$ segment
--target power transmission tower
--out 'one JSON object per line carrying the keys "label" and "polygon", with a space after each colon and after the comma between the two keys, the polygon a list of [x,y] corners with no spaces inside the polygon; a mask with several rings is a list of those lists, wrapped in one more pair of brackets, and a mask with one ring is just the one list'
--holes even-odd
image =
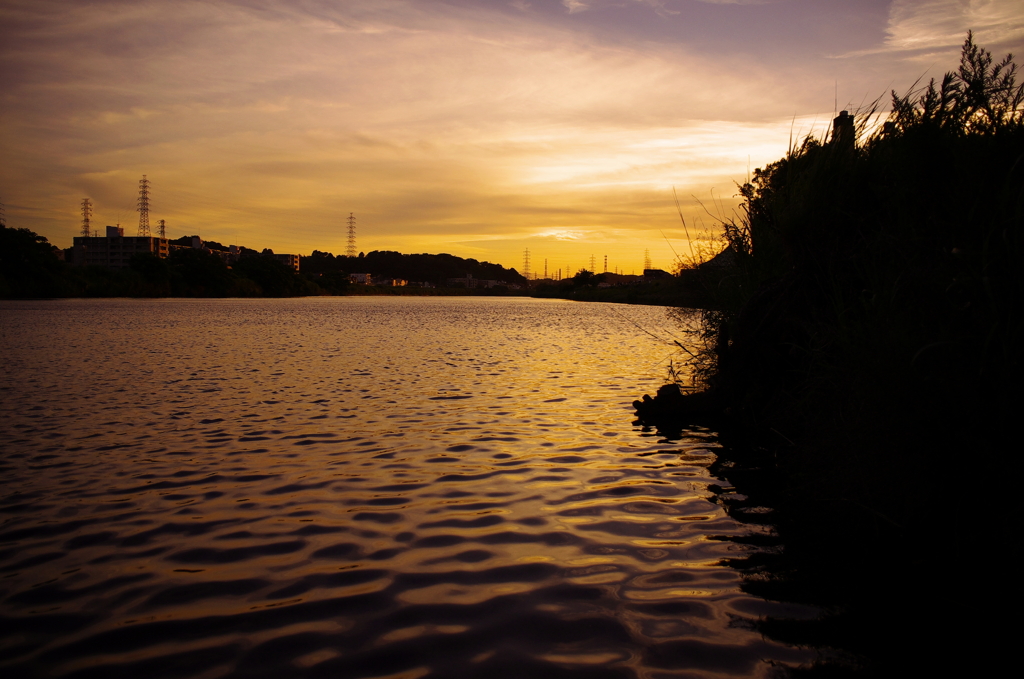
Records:
{"label": "power transmission tower", "polygon": [[149,212],[149,182],[145,174],[139,183],[138,211],[140,215],[139,221],[138,234],[139,237],[150,237]]}
{"label": "power transmission tower", "polygon": [[524,258],[523,275],[528,281],[531,277],[530,270],[530,252],[528,248],[524,252]]}
{"label": "power transmission tower", "polygon": [[644,269],[651,269],[651,261],[649,253],[649,249],[645,249],[644,264]]}
{"label": "power transmission tower", "polygon": [[544,263],[544,279],[547,280],[548,278],[548,262],[547,258],[545,258]]}
{"label": "power transmission tower", "polygon": [[81,234],[84,237],[91,237],[91,228],[92,206],[90,199],[84,198],[81,202],[82,221]]}
{"label": "power transmission tower", "polygon": [[596,273],[595,259],[595,255],[591,255],[590,258],[589,263],[590,261],[589,269],[592,273]]}
{"label": "power transmission tower", "polygon": [[0,227],[6,227],[5,211],[5,207],[4,203],[0,202]]}
{"label": "power transmission tower", "polygon": [[356,250],[356,227],[354,214],[350,212],[350,214],[347,220],[347,228],[348,232],[347,239],[347,246],[346,255],[349,257],[355,257],[357,253]]}
{"label": "power transmission tower", "polygon": [[162,239],[166,239],[165,220],[161,218],[158,223],[159,225],[159,237]]}
{"label": "power transmission tower", "polygon": [[604,263],[603,272],[607,274],[608,268],[608,256],[604,254]]}

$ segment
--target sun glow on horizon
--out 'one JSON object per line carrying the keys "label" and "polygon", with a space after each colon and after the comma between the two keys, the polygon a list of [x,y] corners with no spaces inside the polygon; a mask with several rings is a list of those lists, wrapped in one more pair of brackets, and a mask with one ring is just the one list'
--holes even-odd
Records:
{"label": "sun glow on horizon", "polygon": [[[606,254],[640,266],[646,249],[661,268],[670,268],[686,232],[680,226],[673,189],[688,222],[707,225],[735,215],[737,187],[753,170],[779,158],[806,134],[826,135],[837,90],[871,100],[898,76],[907,86],[920,76],[919,53],[900,46],[927,42],[933,52],[959,49],[947,36],[966,19],[945,4],[926,16],[897,1],[888,14],[864,10],[864,26],[846,21],[846,32],[785,41],[784,6],[674,1],[659,10],[640,3],[586,2],[587,11],[569,11],[563,4],[498,5],[471,0],[457,5],[419,0],[310,2],[300,7],[269,0],[261,13],[232,2],[109,3],[102,9],[50,0],[13,0],[0,9],[6,100],[0,112],[1,190],[9,225],[30,228],[64,248],[79,230],[81,198],[93,200],[95,222],[134,227],[137,180],[144,173],[152,182],[152,218],[166,220],[170,236],[192,235],[281,252],[345,251],[347,214],[356,213],[359,251],[446,252],[522,268],[524,250],[542,258],[581,261]],[[1013,7],[1001,1],[982,14],[1002,20],[1003,34],[1021,43]],[[858,9],[856,0],[836,10],[814,6],[822,26]]]}

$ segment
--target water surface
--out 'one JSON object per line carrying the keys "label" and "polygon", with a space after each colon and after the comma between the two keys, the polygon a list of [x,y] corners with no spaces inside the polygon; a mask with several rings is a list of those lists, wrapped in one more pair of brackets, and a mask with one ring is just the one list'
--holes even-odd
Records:
{"label": "water surface", "polygon": [[807,660],[807,652],[772,643],[751,630],[750,620],[780,609],[739,591],[740,575],[719,563],[746,548],[725,538],[750,531],[725,515],[708,490],[716,445],[711,432],[668,444],[631,426],[631,400],[663,383],[672,348],[651,338],[673,332],[662,308],[509,298],[397,298],[265,300],[82,300],[0,303],[0,345],[4,358],[0,395],[0,671],[9,676],[106,677],[684,677],[768,675],[774,662]]}

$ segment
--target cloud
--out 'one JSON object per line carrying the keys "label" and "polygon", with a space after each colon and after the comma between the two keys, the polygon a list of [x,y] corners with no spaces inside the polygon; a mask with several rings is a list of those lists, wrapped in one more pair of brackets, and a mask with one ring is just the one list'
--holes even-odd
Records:
{"label": "cloud", "polygon": [[898,50],[929,49],[961,45],[968,29],[973,30],[977,41],[982,44],[999,44],[1024,38],[1024,8],[1018,0],[926,0],[922,1],[894,0],[890,10],[890,18],[885,45]]}
{"label": "cloud", "polygon": [[649,7],[655,11],[660,16],[666,17],[680,14],[680,10],[671,9],[666,6],[666,2],[663,0],[633,0],[635,3]]}
{"label": "cloud", "polygon": [[976,43],[984,46],[1019,45],[1024,39],[1024,9],[1019,0],[894,0],[890,6],[884,39],[881,45],[840,55],[844,57],[856,57],[878,54],[919,52],[929,59],[935,51],[950,51],[961,46],[969,30],[973,32]]}
{"label": "cloud", "polygon": [[563,6],[572,14],[585,11],[590,9],[590,5],[584,0],[561,0]]}
{"label": "cloud", "polygon": [[670,188],[676,186],[687,210],[699,208],[687,196],[726,196],[726,209],[747,169],[784,154],[795,112],[831,108],[834,81],[801,64],[800,71],[745,54],[710,54],[681,40],[647,40],[649,26],[683,26],[675,17],[649,11],[674,7],[654,0],[628,3],[607,14],[624,24],[616,39],[604,39],[587,23],[598,11],[566,17],[567,4],[536,5],[528,13],[506,3],[405,0],[304,1],[242,0],[76,3],[53,0],[9,0],[0,7],[0,157],[0,179],[11,225],[27,226],[65,247],[78,229],[77,205],[85,195],[94,199],[97,223],[131,222],[140,175],[153,181],[153,219],[166,218],[172,235],[192,234],[286,252],[345,249],[342,216],[354,211],[360,221],[360,249],[479,251],[486,243],[490,257],[515,264],[522,243],[538,237],[557,254],[598,238],[622,238],[615,250],[641,252],[677,221]]}
{"label": "cloud", "polygon": [[586,232],[575,230],[544,230],[534,235],[539,238],[550,238],[561,241],[576,241],[586,238],[588,234]]}

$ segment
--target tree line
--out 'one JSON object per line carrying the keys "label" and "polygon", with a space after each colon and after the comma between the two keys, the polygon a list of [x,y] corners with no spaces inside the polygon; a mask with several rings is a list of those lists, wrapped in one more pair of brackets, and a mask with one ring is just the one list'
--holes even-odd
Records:
{"label": "tree line", "polygon": [[510,285],[525,285],[527,280],[513,268],[507,269],[501,265],[469,258],[463,258],[447,254],[404,254],[394,251],[373,251],[352,257],[314,250],[310,256],[302,258],[302,269],[310,273],[325,274],[339,272],[371,274],[375,277],[385,277],[420,283],[428,283],[441,287],[447,286],[450,279],[470,277],[480,280],[495,280]]}
{"label": "tree line", "polygon": [[[429,283],[437,287],[447,287],[449,279],[467,277],[501,281],[507,284],[525,284],[525,279],[514,270],[495,264],[443,254],[434,255],[376,251],[353,258],[317,251],[301,260],[299,273],[274,258],[272,251],[241,248],[242,257],[229,266],[219,255],[190,247],[172,250],[166,259],[145,252],[135,255],[126,268],[76,267],[60,258],[60,251],[45,238],[27,229],[0,225],[0,298],[101,297],[277,297],[348,294],[353,291],[349,278],[351,273],[369,273],[377,277]],[[192,237],[185,236],[170,243],[191,246]],[[228,249],[216,242],[208,240],[203,244],[213,249]]]}

